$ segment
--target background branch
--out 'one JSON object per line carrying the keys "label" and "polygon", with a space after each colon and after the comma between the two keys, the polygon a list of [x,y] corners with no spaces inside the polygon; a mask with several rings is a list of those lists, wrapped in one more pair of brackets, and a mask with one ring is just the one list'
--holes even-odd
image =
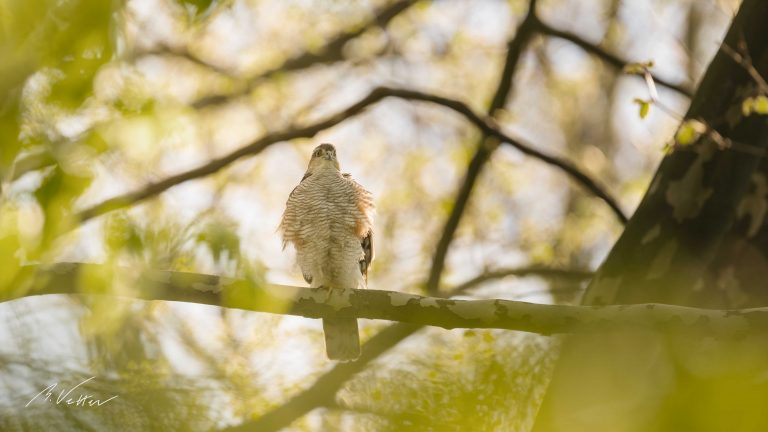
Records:
{"label": "background branch", "polygon": [[[555,28],[536,18],[535,25],[536,31],[542,34],[568,41],[576,45],[588,53],[598,58],[607,64],[619,70],[623,70],[630,62],[610,53],[597,45],[587,41],[576,34]],[[671,82],[652,74],[651,75],[655,83],[659,85],[667,88],[689,98],[693,97],[693,91],[685,85]]]}
{"label": "background branch", "polygon": [[587,174],[573,163],[563,158],[546,154],[521,141],[502,132],[494,125],[492,120],[477,114],[461,101],[416,91],[383,87],[378,87],[358,102],[343,110],[319,122],[306,126],[268,134],[259,139],[224,156],[212,160],[196,168],[174,175],[155,183],[148,184],[144,188],[109,199],[79,212],[77,216],[79,220],[84,221],[111,211],[124,208],[156,195],[180,183],[212,174],[244,157],[256,155],[269,146],[273,144],[298,138],[310,138],[318,133],[362,112],[369,106],[389,97],[428,102],[446,107],[464,116],[484,133],[514,147],[527,155],[558,168],[591,193],[606,203],[623,224],[627,219],[615,198]]}
{"label": "background branch", "polygon": [[520,267],[504,269],[499,269],[486,272],[456,286],[451,290],[462,292],[487,282],[513,276],[523,277],[530,276],[535,276],[544,277],[550,279],[558,279],[571,281],[575,283],[585,282],[590,280],[594,273],[588,270],[562,269],[539,266],[532,266],[528,267]]}
{"label": "background branch", "polygon": [[[435,249],[426,285],[427,293],[434,294],[439,290],[441,278],[449,248],[465,210],[475,184],[496,146],[488,143],[489,134],[484,129],[481,136],[476,145],[476,150],[468,166],[462,182],[458,189],[451,212],[445,224]],[[497,87],[489,106],[487,112],[491,116],[505,106],[513,89],[514,78],[519,61],[533,34],[533,25],[535,18],[536,0],[531,0],[529,4],[527,15],[517,29],[515,36],[509,41],[506,56]]]}
{"label": "background branch", "polygon": [[401,0],[383,7],[368,21],[359,26],[354,30],[347,32],[342,32],[330,40],[322,47],[314,52],[307,51],[288,59],[278,66],[261,73],[249,79],[246,85],[237,92],[228,94],[208,96],[194,102],[192,106],[199,109],[207,106],[225,103],[233,98],[248,94],[261,83],[277,74],[305,69],[318,64],[328,64],[344,60],[343,49],[347,43],[375,27],[385,28],[390,21],[416,3],[416,0]]}

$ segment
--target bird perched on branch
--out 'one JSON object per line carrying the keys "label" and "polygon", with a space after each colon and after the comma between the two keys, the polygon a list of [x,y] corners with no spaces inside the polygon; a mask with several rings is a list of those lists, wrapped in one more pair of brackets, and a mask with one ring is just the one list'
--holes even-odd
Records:
{"label": "bird perched on branch", "polygon": [[[297,261],[305,280],[314,288],[322,287],[329,289],[329,296],[333,294],[333,288],[366,288],[367,274],[374,256],[372,224],[374,211],[372,195],[347,174],[341,172],[335,148],[332,144],[321,144],[314,149],[307,170],[298,186],[292,191],[287,201],[280,228],[283,235],[283,248],[292,243],[297,253]],[[327,357],[334,360],[353,360],[360,355],[359,333],[356,318],[339,318],[323,318]]]}

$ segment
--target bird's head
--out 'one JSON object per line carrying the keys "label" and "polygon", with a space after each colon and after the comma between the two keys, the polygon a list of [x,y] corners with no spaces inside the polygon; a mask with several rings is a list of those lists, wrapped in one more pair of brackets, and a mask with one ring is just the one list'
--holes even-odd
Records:
{"label": "bird's head", "polygon": [[332,144],[324,143],[316,147],[313,152],[309,165],[309,170],[313,171],[320,168],[332,166],[337,170],[340,169],[336,154],[336,149]]}

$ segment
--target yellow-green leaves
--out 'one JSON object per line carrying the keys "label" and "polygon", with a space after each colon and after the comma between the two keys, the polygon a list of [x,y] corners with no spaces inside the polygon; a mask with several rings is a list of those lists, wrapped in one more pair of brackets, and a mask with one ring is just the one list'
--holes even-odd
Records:
{"label": "yellow-green leaves", "polygon": [[651,105],[658,101],[658,95],[652,74],[649,71],[654,65],[653,61],[648,61],[646,62],[627,63],[623,69],[623,73],[631,75],[637,75],[644,78],[649,92],[650,98],[648,99],[635,98],[633,102],[639,105],[639,115],[642,120],[648,115]]}
{"label": "yellow-green leaves", "polygon": [[653,104],[653,100],[646,100],[638,98],[634,98],[633,102],[639,105],[639,115],[641,119],[643,119],[648,115],[650,108],[651,104]]}
{"label": "yellow-green leaves", "polygon": [[694,119],[688,119],[682,123],[675,136],[675,141],[678,146],[686,146],[692,144],[697,141],[700,136],[707,131],[706,125],[701,121]]}
{"label": "yellow-green leaves", "polygon": [[13,282],[20,268],[18,257],[18,252],[21,246],[21,241],[18,228],[18,209],[14,206],[7,204],[0,206],[0,255],[3,259],[2,268],[0,271],[0,299],[5,298],[7,292],[13,288]]}
{"label": "yellow-green leaves", "polygon": [[744,116],[748,116],[753,114],[764,115],[768,115],[768,96],[762,95],[758,95],[760,96],[751,97],[744,99],[742,103],[742,112]]}
{"label": "yellow-green leaves", "polygon": [[215,0],[176,0],[178,4],[184,8],[192,20],[197,20],[205,17],[209,15],[219,2]]}
{"label": "yellow-green leaves", "polygon": [[71,228],[72,224],[76,223],[71,212],[74,202],[90,184],[91,178],[67,172],[56,166],[46,175],[41,184],[34,194],[45,215],[45,221],[43,229],[43,245],[48,245],[60,235]]}
{"label": "yellow-green leaves", "polygon": [[125,251],[136,254],[140,254],[145,246],[141,234],[141,229],[134,221],[127,217],[125,213],[120,212],[109,216],[106,221],[104,228],[105,242],[112,253],[120,251]]}
{"label": "yellow-green leaves", "polygon": [[[0,176],[18,173],[12,165],[22,150],[40,146],[43,153],[55,154],[54,148],[58,150],[64,147],[58,135],[57,120],[83,105],[92,92],[93,78],[103,64],[112,59],[112,18],[116,2],[100,0],[28,0],[3,2],[0,8],[0,92],[0,154]],[[62,232],[74,201],[89,184],[90,179],[75,170],[62,167],[46,173],[42,185],[35,195],[45,214],[45,226],[43,234],[43,248],[58,234]],[[62,151],[57,157],[60,163],[72,159],[70,151]]]}
{"label": "yellow-green leaves", "polygon": [[46,35],[46,40],[39,40],[40,59],[41,65],[53,68],[62,72],[60,79],[53,84],[48,101],[68,108],[77,108],[92,92],[93,77],[103,64],[111,59],[113,50],[112,27],[113,2],[98,0],[71,0],[62,2],[55,6],[58,19],[65,16],[63,25],[50,26],[57,30]]}
{"label": "yellow-green leaves", "polygon": [[629,63],[624,66],[622,72],[626,74],[633,75],[644,75],[648,70],[654,66],[654,62],[651,60],[645,62],[641,62]]}
{"label": "yellow-green leaves", "polygon": [[226,251],[228,259],[239,257],[240,252],[240,241],[239,237],[231,224],[227,224],[222,221],[215,221],[208,224],[197,234],[197,240],[200,244],[206,244],[213,256],[214,260],[218,261]]}

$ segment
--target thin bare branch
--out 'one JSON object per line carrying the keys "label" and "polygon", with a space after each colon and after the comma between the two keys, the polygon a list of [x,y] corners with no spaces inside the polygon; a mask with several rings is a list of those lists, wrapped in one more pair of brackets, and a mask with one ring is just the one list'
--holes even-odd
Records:
{"label": "thin bare branch", "polygon": [[757,85],[761,93],[768,96],[768,83],[766,80],[755,67],[753,63],[750,55],[746,46],[746,42],[742,38],[739,43],[738,52],[725,43],[721,45],[721,50],[724,52],[743,68],[744,68]]}
{"label": "thin bare branch", "polygon": [[257,140],[228,154],[210,161],[198,167],[166,178],[160,181],[149,184],[139,190],[131,192],[109,199],[84,210],[77,215],[80,220],[84,221],[111,211],[124,208],[159,194],[172,187],[186,181],[203,177],[215,173],[234,162],[244,157],[256,155],[274,143],[301,138],[309,138],[322,131],[332,127],[351,117],[355,116],[371,105],[388,96],[380,89],[375,89],[358,102],[339,112],[311,125],[268,134]]}
{"label": "thin bare branch", "polygon": [[334,37],[318,50],[314,52],[307,51],[288,59],[276,67],[260,73],[256,76],[249,79],[247,83],[234,93],[208,96],[194,102],[193,107],[198,108],[225,103],[234,98],[248,94],[261,83],[277,74],[305,69],[315,65],[333,63],[344,60],[343,49],[347,43],[375,27],[383,28],[387,26],[390,21],[415,4],[418,0],[400,0],[382,8],[368,21],[360,25],[350,32],[343,32]]}
{"label": "thin bare branch", "polygon": [[[443,272],[448,251],[465,210],[473,189],[486,163],[490,158],[496,146],[489,142],[489,134],[485,130],[478,141],[475,152],[467,167],[463,180],[457,192],[451,212],[445,224],[435,249],[426,285],[426,291],[432,295],[440,289],[440,280]],[[536,1],[532,0],[529,4],[529,9],[527,15],[518,27],[515,35],[509,42],[503,68],[501,72],[496,90],[488,108],[487,112],[491,117],[500,109],[505,106],[513,89],[514,77],[518,68],[519,61],[533,34],[533,26],[536,20],[535,15]]]}
{"label": "thin bare branch", "polygon": [[132,52],[122,60],[130,63],[136,62],[136,60],[154,56],[161,57],[172,57],[180,59],[205,69],[227,77],[235,79],[236,77],[233,71],[225,67],[222,67],[207,61],[191,51],[188,46],[174,46],[164,43],[156,46],[150,49]]}
{"label": "thin bare branch", "polygon": [[[557,29],[538,19],[536,21],[536,31],[540,33],[548,36],[566,40],[576,45],[585,51],[597,57],[607,64],[619,70],[623,70],[630,62],[617,56],[586,40],[577,35],[563,30]],[[654,75],[652,75],[653,81],[659,85],[667,88],[689,98],[693,96],[693,91],[685,85],[671,82]]]}
{"label": "thin bare branch", "polygon": [[499,269],[485,272],[452,288],[452,292],[457,291],[464,292],[470,289],[488,282],[497,280],[512,276],[521,277],[538,277],[571,281],[577,283],[589,281],[593,277],[594,273],[587,270],[567,269],[563,269],[540,266],[531,266],[527,267],[519,267],[504,269]]}
{"label": "thin bare branch", "polygon": [[627,219],[617,202],[606,190],[587,174],[571,162],[563,158],[546,154],[525,143],[502,132],[494,125],[492,119],[481,116],[473,111],[463,102],[452,99],[417,91],[384,87],[377,87],[365,97],[353,105],[314,124],[269,134],[220,158],[214,159],[196,168],[174,175],[155,183],[148,184],[144,188],[109,199],[83,210],[77,214],[79,220],[84,221],[117,209],[124,208],[159,194],[172,187],[186,181],[203,177],[212,174],[242,158],[257,154],[272,144],[299,138],[309,138],[320,132],[362,112],[369,106],[389,97],[428,102],[446,107],[464,116],[485,134],[511,146],[532,157],[561,170],[588,191],[609,205],[619,220],[624,224]]}

